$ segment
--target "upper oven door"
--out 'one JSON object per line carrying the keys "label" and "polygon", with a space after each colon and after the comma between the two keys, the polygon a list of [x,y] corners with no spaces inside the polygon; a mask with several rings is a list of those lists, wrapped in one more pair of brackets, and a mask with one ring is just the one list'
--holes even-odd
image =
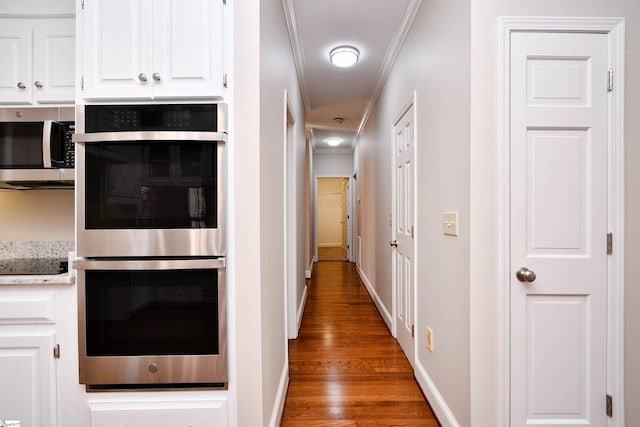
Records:
{"label": "upper oven door", "polygon": [[191,256],[221,256],[225,255],[224,240],[224,154],[226,134],[215,132],[186,132],[154,131],[150,132],[123,132],[76,134],[77,196],[77,250],[78,256],[89,257]]}

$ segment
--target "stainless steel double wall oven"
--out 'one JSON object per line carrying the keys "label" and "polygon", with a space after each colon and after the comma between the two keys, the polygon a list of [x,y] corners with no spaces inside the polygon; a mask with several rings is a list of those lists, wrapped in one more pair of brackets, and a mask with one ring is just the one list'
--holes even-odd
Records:
{"label": "stainless steel double wall oven", "polygon": [[79,294],[80,382],[96,388],[224,386],[227,382],[225,244],[225,180],[226,104],[151,104],[147,105],[78,105],[75,137],[76,149],[77,262]]}

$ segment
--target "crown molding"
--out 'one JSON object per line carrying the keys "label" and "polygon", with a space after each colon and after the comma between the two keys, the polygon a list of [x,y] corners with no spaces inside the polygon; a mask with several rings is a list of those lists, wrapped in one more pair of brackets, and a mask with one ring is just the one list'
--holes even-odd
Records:
{"label": "crown molding", "polygon": [[293,0],[282,0],[282,4],[288,31],[292,51],[302,98],[304,106],[306,112],[310,111],[311,107],[310,107],[308,91],[306,85],[306,66],[301,35],[298,29],[293,3]]}
{"label": "crown molding", "polygon": [[369,99],[356,133],[356,139],[361,134],[389,76],[402,47],[420,7],[422,0],[411,0],[411,1],[404,14],[399,30],[392,40],[386,53],[381,67],[378,74],[372,95]]}

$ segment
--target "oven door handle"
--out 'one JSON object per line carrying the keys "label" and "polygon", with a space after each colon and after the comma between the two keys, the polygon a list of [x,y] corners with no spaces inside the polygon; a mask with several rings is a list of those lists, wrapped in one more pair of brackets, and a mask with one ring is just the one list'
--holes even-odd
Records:
{"label": "oven door handle", "polygon": [[125,142],[138,141],[183,141],[187,142],[198,141],[208,141],[227,142],[227,134],[223,132],[208,132],[186,131],[142,131],[130,132],[126,132],[110,132],[88,133],[75,133],[72,137],[73,142],[81,143]]}
{"label": "oven door handle", "polygon": [[143,260],[137,259],[133,260],[129,259],[124,260],[120,259],[99,260],[93,259],[79,258],[73,261],[73,267],[78,270],[182,270],[226,268],[226,258],[170,259],[157,259]]}

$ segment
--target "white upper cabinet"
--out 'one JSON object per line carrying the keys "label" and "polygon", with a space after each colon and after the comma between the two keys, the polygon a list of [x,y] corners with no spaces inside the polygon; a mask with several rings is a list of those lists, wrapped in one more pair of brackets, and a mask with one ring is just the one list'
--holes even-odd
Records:
{"label": "white upper cabinet", "polygon": [[0,18],[0,56],[2,63],[0,70],[0,104],[21,104],[25,105],[73,103],[75,86],[74,72],[75,64],[75,24],[73,18],[46,18],[26,19]]}
{"label": "white upper cabinet", "polygon": [[83,98],[91,100],[137,99],[222,98],[223,91],[223,0],[84,0],[83,44],[84,68]]}

